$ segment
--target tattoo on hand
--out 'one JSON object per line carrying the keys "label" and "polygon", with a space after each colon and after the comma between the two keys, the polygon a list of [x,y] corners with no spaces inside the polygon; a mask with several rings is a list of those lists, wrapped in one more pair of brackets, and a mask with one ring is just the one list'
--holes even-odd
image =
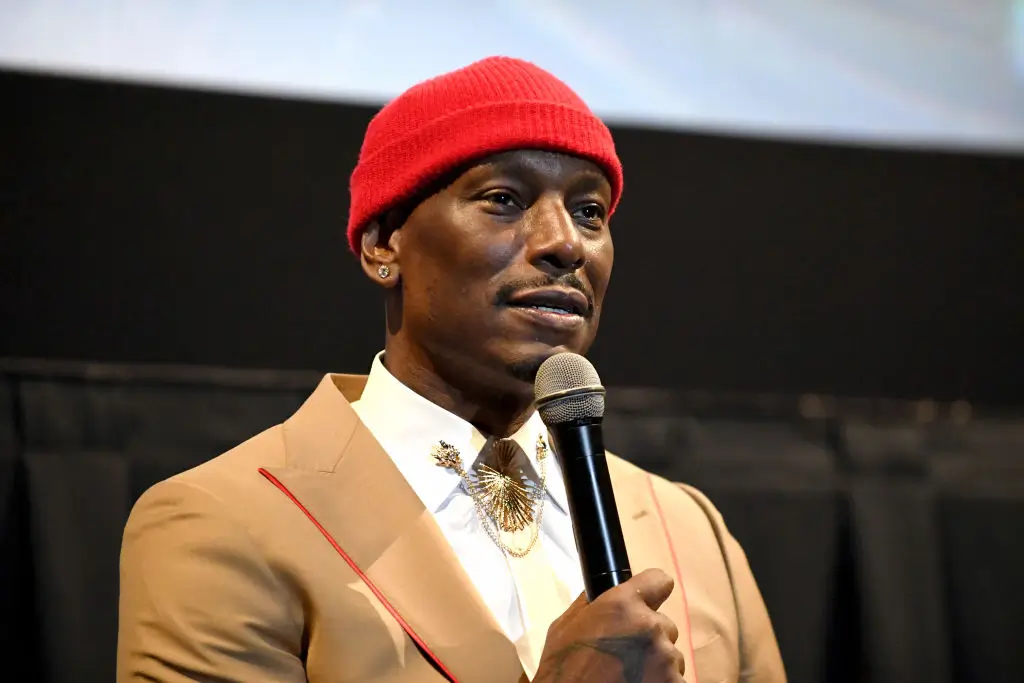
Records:
{"label": "tattoo on hand", "polygon": [[624,683],[641,683],[644,673],[646,655],[652,644],[651,637],[643,635],[624,636],[600,638],[590,641],[575,643],[554,654],[552,660],[554,667],[554,676],[551,683],[562,681],[568,658],[574,653],[588,649],[612,656],[622,664]]}

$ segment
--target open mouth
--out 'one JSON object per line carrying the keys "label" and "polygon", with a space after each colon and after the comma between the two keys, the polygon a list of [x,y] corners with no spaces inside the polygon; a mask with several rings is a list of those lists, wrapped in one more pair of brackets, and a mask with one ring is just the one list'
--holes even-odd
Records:
{"label": "open mouth", "polygon": [[586,296],[579,291],[566,289],[540,289],[521,292],[511,297],[507,303],[510,307],[530,309],[549,314],[569,316],[589,317],[590,305]]}

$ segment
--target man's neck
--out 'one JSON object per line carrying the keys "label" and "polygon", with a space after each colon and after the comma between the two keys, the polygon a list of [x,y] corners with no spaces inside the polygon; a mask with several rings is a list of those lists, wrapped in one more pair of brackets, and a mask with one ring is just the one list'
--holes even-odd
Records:
{"label": "man's neck", "polygon": [[532,392],[510,393],[497,394],[490,388],[462,377],[457,385],[451,381],[447,381],[428,363],[416,362],[405,354],[388,346],[382,361],[393,377],[410,389],[445,410],[470,423],[486,436],[505,438],[517,432],[528,420],[534,412]]}

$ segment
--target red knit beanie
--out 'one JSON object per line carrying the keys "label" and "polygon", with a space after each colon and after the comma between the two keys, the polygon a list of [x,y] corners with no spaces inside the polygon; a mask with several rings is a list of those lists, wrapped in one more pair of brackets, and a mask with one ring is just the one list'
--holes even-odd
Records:
{"label": "red knit beanie", "polygon": [[617,204],[623,188],[623,172],[608,128],[566,84],[532,63],[507,57],[492,57],[415,85],[383,108],[369,124],[356,167],[350,181],[351,203],[347,234],[352,250],[359,255],[362,232],[369,222],[415,194],[452,169],[477,158],[514,149],[542,149],[576,155],[591,160],[604,169],[612,189],[611,213]]}

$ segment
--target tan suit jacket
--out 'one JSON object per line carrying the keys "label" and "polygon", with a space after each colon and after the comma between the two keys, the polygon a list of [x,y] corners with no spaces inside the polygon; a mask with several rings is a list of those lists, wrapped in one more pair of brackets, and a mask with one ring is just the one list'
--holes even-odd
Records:
{"label": "tan suit jacket", "polygon": [[[517,653],[483,603],[433,519],[388,456],[357,417],[349,402],[361,395],[365,377],[328,375],[294,416],[207,463],[154,486],[140,498],[132,511],[122,543],[117,681],[285,683],[411,682],[513,683],[523,676]],[[712,504],[696,490],[657,478],[612,455],[609,466],[633,572],[657,566],[676,578],[677,586],[661,610],[678,624],[688,683],[744,682],[781,683],[786,678],[769,618],[745,557]]]}

